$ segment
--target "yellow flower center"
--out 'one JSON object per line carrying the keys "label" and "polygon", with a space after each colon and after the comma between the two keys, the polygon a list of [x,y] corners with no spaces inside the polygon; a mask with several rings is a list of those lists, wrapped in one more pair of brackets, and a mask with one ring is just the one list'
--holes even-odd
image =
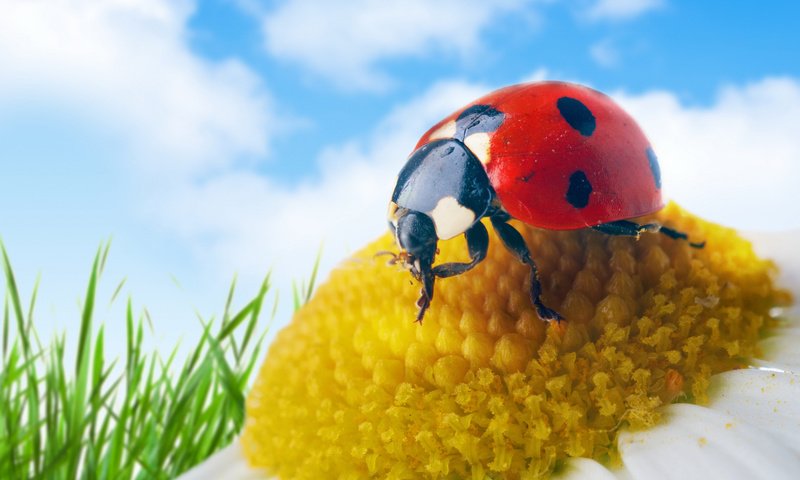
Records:
{"label": "yellow flower center", "polygon": [[[557,309],[567,321],[545,325],[530,305],[528,268],[514,259],[492,235],[488,259],[468,274],[436,281],[435,297],[422,325],[414,323],[419,284],[374,253],[395,248],[388,234],[343,263],[275,339],[247,402],[247,421],[242,441],[248,461],[286,479],[354,478],[533,478],[548,474],[566,457],[581,456],[614,462],[616,437],[621,425],[642,429],[659,421],[657,406],[679,399],[704,403],[710,375],[746,365],[764,328],[774,322],[768,311],[788,297],[773,285],[774,265],[755,256],[749,243],[727,229],[703,221],[671,205],[652,218],[708,243],[701,251],[658,234],[645,234],[639,239],[612,237],[586,230],[562,232],[533,229],[516,222],[540,268],[546,304]],[[466,245],[461,239],[441,242],[437,262],[466,261]]]}

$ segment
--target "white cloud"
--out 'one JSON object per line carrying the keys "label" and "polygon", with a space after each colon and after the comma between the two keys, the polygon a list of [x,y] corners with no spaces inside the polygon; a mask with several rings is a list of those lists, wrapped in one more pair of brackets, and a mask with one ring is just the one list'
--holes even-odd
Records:
{"label": "white cloud", "polygon": [[619,20],[633,18],[652,10],[660,8],[664,5],[664,0],[597,0],[589,9],[587,15],[590,19],[599,20]]}
{"label": "white cloud", "polygon": [[730,86],[722,88],[714,103],[707,107],[684,106],[671,92],[657,91],[636,95],[622,93],[614,96],[640,123],[651,140],[660,159],[665,193],[696,213],[718,222],[747,230],[764,230],[797,228],[800,224],[800,137],[796,122],[800,115],[800,82],[792,78],[767,78],[741,87]]}
{"label": "white cloud", "polygon": [[522,79],[520,83],[531,82],[535,82],[544,81],[558,77],[552,74],[549,69],[544,67],[540,67]]}
{"label": "white cloud", "polygon": [[137,161],[147,163],[160,172],[200,172],[225,166],[239,156],[262,156],[268,151],[268,139],[272,132],[270,99],[255,75],[235,59],[212,64],[194,55],[187,43],[186,24],[194,5],[188,1],[164,2],[156,0],[115,0],[100,2],[88,0],[3,0],[0,6],[0,66],[0,103],[24,105],[31,100],[57,102],[116,129],[132,148],[138,151]]}
{"label": "white cloud", "polygon": [[378,0],[359,0],[348,2],[330,2],[322,0],[288,0],[263,18],[263,27],[266,49],[272,56],[296,62],[316,73],[331,79],[344,88],[378,90],[385,88],[392,81],[378,64],[381,60],[403,57],[418,57],[435,58],[439,55],[456,54],[468,58],[483,54],[479,39],[482,30],[500,16],[523,6],[527,0],[502,0],[498,2],[487,2],[479,0],[413,0],[402,2],[386,2]]}
{"label": "white cloud", "polygon": [[609,68],[617,66],[620,61],[620,53],[610,40],[608,39],[593,44],[589,49],[590,55],[596,63],[603,67]]}

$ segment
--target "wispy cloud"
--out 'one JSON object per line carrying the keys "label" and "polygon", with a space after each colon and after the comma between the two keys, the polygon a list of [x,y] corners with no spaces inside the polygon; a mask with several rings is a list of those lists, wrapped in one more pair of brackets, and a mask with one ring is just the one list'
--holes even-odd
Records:
{"label": "wispy cloud", "polygon": [[596,63],[603,67],[610,68],[618,66],[621,60],[619,51],[610,39],[605,39],[590,46],[589,51],[591,57]]}
{"label": "wispy cloud", "polygon": [[288,0],[263,17],[263,31],[266,50],[275,57],[291,61],[348,89],[382,90],[391,83],[391,78],[380,66],[381,61],[398,58],[417,57],[431,58],[440,55],[454,55],[469,56],[481,51],[480,32],[503,14],[519,9],[529,3],[525,0],[502,0],[498,2],[488,2],[477,0],[412,0],[404,2],[385,2],[377,0],[359,0],[348,2],[329,2],[322,0]]}
{"label": "wispy cloud", "polygon": [[597,0],[587,11],[587,17],[594,20],[621,20],[633,18],[641,15],[650,11],[658,9],[664,6],[665,0]]}

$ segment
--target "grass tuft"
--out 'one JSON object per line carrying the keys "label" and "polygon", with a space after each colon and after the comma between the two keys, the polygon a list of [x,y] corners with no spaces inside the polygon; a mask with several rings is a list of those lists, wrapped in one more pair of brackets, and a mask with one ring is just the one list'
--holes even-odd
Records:
{"label": "grass tuft", "polygon": [[[7,252],[0,241],[0,253],[6,288],[2,313],[2,363],[0,369],[0,479],[167,479],[176,477],[231,442],[243,426],[245,391],[263,345],[266,329],[260,322],[263,305],[271,284],[268,274],[256,295],[239,311],[232,310],[236,281],[232,282],[220,323],[200,319],[203,334],[179,366],[177,346],[166,358],[154,351],[145,351],[144,323],[153,324],[145,308],[137,318],[131,298],[127,300],[124,320],[126,336],[124,358],[109,358],[105,343],[105,325],[94,326],[97,287],[110,250],[108,242],[97,249],[84,299],[74,361],[67,358],[66,351],[72,351],[65,334],[57,335],[48,346],[41,345],[32,320],[38,284],[37,279],[26,314]],[[125,280],[115,288],[111,301],[119,295]]]}

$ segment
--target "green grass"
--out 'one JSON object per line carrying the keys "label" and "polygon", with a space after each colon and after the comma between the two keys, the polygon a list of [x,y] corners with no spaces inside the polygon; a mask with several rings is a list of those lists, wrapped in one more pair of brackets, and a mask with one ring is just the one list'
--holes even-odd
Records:
{"label": "green grass", "polygon": [[[245,390],[259,360],[266,328],[260,319],[270,285],[268,275],[256,296],[237,312],[231,310],[236,285],[233,281],[220,322],[198,320],[199,340],[180,363],[178,346],[167,355],[145,350],[148,314],[135,315],[130,298],[125,309],[126,350],[123,358],[109,358],[105,345],[105,327],[94,323],[97,287],[108,255],[108,244],[99,249],[92,266],[82,308],[78,338],[67,338],[65,334],[56,336],[48,345],[42,345],[33,323],[38,281],[26,305],[22,300],[8,255],[0,242],[6,289],[3,311],[0,380],[0,479],[172,479],[230,443],[243,426]],[[313,285],[313,276],[308,288],[294,294],[298,303],[307,298]],[[122,289],[121,282],[112,296],[112,302]]]}

